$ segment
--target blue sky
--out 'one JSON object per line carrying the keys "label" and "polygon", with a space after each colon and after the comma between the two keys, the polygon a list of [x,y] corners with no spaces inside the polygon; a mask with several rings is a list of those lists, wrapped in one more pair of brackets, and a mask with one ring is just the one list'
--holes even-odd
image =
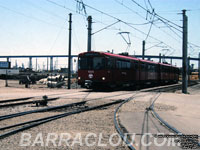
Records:
{"label": "blue sky", "polygon": [[[87,50],[87,24],[86,17],[83,10],[79,8],[75,0],[0,0],[0,16],[1,20],[0,29],[0,55],[17,55],[64,54],[68,54],[68,15],[71,11],[73,15],[72,50],[73,55]],[[93,35],[92,40],[92,49],[98,51],[105,51],[113,49],[115,53],[125,52],[128,46],[119,33],[120,32],[129,32],[131,43],[129,50],[129,54],[141,54],[142,44],[142,40],[146,39],[146,48],[148,48],[158,44],[158,46],[147,50],[146,54],[158,55],[160,53],[168,55],[181,56],[182,54],[182,33],[174,28],[170,29],[164,24],[135,4],[133,0],[83,0],[84,3],[121,20],[126,23],[130,23],[131,27],[121,22],[115,24],[107,29]],[[200,45],[200,0],[149,0],[152,6],[157,14],[177,24],[176,29],[183,30],[177,26],[182,26],[182,15],[180,14],[182,9],[186,9],[188,18],[188,41],[198,46]],[[93,33],[117,21],[117,20],[85,6],[87,15],[92,15],[93,19]],[[188,50],[192,57],[198,57],[198,53],[200,48],[190,44]],[[147,0],[134,0],[146,9],[152,12],[152,8]],[[152,20],[154,23],[151,28],[148,39],[146,35],[149,31],[151,24]],[[60,66],[61,65],[65,64],[65,60],[59,61]],[[18,60],[19,64],[26,60]],[[46,60],[38,60],[41,64]],[[127,34],[123,34],[126,39],[128,40]],[[144,32],[146,34],[142,34],[136,30]]]}

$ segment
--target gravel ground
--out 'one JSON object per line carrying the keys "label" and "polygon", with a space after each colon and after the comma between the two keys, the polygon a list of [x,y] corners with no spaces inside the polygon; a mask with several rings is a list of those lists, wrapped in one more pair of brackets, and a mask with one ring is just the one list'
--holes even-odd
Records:
{"label": "gravel ground", "polygon": [[[124,104],[119,111],[120,112],[126,111],[125,112],[143,111],[151,105],[153,99],[151,98],[155,97],[156,93],[152,92],[144,92],[137,94],[135,99],[134,99],[129,102]],[[156,105],[154,106],[154,110],[157,111],[167,111],[171,110],[172,111],[176,109],[176,107],[169,105],[158,103],[156,101]]]}
{"label": "gravel ground", "polygon": [[[52,121],[33,128],[16,134],[1,140],[0,141],[0,149],[5,150],[34,150],[75,149],[87,150],[90,149],[117,149],[122,150],[120,149],[129,150],[123,143],[117,133],[114,127],[114,123],[113,118],[115,109],[118,105],[114,105],[103,109],[86,112],[62,118],[55,121]],[[4,81],[0,81],[0,92],[1,96],[0,100],[19,98],[21,97],[38,96],[42,97],[43,95],[56,94],[62,95],[62,98],[48,103],[48,107],[60,105],[77,102],[87,98],[87,100],[100,97],[104,97],[114,95],[118,95],[111,98],[105,98],[101,100],[92,101],[87,103],[87,106],[92,106],[111,102],[119,99],[119,98],[123,99],[131,96],[134,92],[119,91],[115,92],[105,93],[107,92],[91,92],[90,91],[88,95],[88,90],[83,89],[65,90],[67,89],[29,88],[28,89],[21,87],[4,87]],[[62,109],[58,111],[47,112],[43,113],[37,113],[19,117],[7,120],[0,121],[0,127],[2,127],[17,123],[45,117],[62,113],[69,111],[69,109]],[[39,109],[45,107],[35,107],[35,105],[31,104],[21,106],[11,107],[0,109],[0,116],[24,111]],[[47,138],[51,133],[58,136],[54,145],[51,141],[47,142]],[[70,134],[71,138],[69,139],[68,144],[64,141],[59,142],[62,140],[62,135]],[[23,141],[23,134],[31,135],[30,142],[31,143],[27,143],[27,141]],[[88,146],[87,141],[95,144],[92,146]],[[115,146],[111,143],[115,144],[119,141],[120,143]],[[53,95],[50,97],[56,97],[59,95]],[[92,134],[89,138],[86,136]],[[79,136],[81,137],[81,141],[79,140]],[[30,144],[26,146],[22,144]],[[4,133],[1,130],[0,134]]]}
{"label": "gravel ground", "polygon": [[[12,149],[18,150],[25,149],[60,149],[84,149],[120,149],[118,150],[124,149],[126,150],[127,148],[121,144],[119,146],[115,147],[109,144],[109,139],[112,134],[116,134],[115,128],[114,127],[113,118],[114,110],[116,106],[112,106],[105,109],[100,110],[96,110],[79,114],[78,114],[53,121],[39,126],[15,135],[9,137],[2,140],[1,141],[0,145],[3,150]],[[41,134],[45,145],[45,141],[47,138],[47,134],[50,133],[55,133],[59,136],[63,133],[68,133],[73,136],[72,137],[70,142],[69,140],[69,145],[68,147],[66,143],[63,142],[59,147],[59,140],[56,140],[56,145],[50,144],[48,146],[44,146],[40,143],[39,143],[34,146],[20,146],[20,139],[22,135],[22,133],[27,133],[31,134],[31,144],[33,144],[38,134]],[[100,146],[98,147],[95,143],[95,146],[89,147],[88,147],[84,141],[85,141],[85,136],[89,133],[93,133],[97,135],[98,137],[101,133],[102,135],[102,139],[101,143],[107,145],[105,146]],[[79,143],[72,145],[74,138],[78,135],[76,134],[81,134],[82,140],[83,145],[81,147]],[[120,138],[117,135],[110,139],[112,139],[113,143],[117,143]],[[100,137],[95,138],[91,136],[90,140],[97,143]],[[33,118],[37,117],[36,115],[32,115],[31,118]],[[41,118],[43,114],[38,114]],[[53,113],[48,113],[49,116]],[[11,121],[14,122],[15,118]],[[9,122],[4,122],[5,124]],[[45,112],[45,116],[47,115]],[[23,120],[25,121],[24,117]]]}
{"label": "gravel ground", "polygon": [[[121,142],[116,146],[111,145],[112,143],[116,143],[121,140],[118,136],[114,127],[113,116],[114,118],[114,112],[117,105],[115,105],[99,110],[95,110],[65,117],[33,128],[11,136],[7,138],[0,140],[0,149],[7,150],[7,149],[12,150],[30,150],[71,149],[79,149],[83,150],[94,149],[120,149],[129,149]],[[53,106],[61,105],[80,101],[84,99],[90,99],[107,96],[114,95],[121,95],[119,96],[115,96],[111,98],[107,98],[102,100],[92,101],[87,103],[87,106],[92,106],[110,102],[115,100],[122,99],[132,96],[135,92],[126,91],[108,92],[90,92],[88,95],[88,90],[82,89],[75,89],[71,90],[61,89],[35,88],[37,87],[26,89],[22,87],[4,87],[4,81],[0,81],[0,86],[1,88],[0,93],[2,96],[0,100],[14,98],[43,95],[56,94],[62,95],[62,98],[48,103],[48,107]],[[128,103],[123,106],[119,111],[137,111],[144,110],[150,105],[149,98],[156,94],[153,92],[145,92],[137,94],[136,100]],[[61,109],[63,110],[41,113],[37,113],[19,117],[3,121],[0,122],[0,127],[9,125],[14,124],[18,122],[31,120],[49,116],[58,114],[63,113],[69,111],[68,109]],[[4,115],[18,112],[30,110],[44,108],[42,107],[32,107],[35,105],[26,105],[22,106],[12,107],[0,109],[0,115]],[[176,110],[176,107],[169,105],[164,104],[156,103],[155,110],[160,111],[172,111]],[[31,135],[30,142],[27,146],[23,146],[19,144],[27,144],[27,141],[21,141],[23,134]],[[58,136],[55,141],[55,144],[51,141],[47,142],[48,137],[51,132],[54,136]],[[70,134],[70,138],[67,145],[66,141],[61,141],[63,134],[67,135]],[[89,146],[86,144],[87,136],[90,132],[94,134],[88,139],[89,143],[95,143],[94,146]],[[100,141],[101,146],[97,146],[99,141]],[[52,95],[52,97],[56,97],[59,95]],[[79,138],[80,135],[81,141]]]}
{"label": "gravel ground", "polygon": [[[156,101],[155,100],[154,109],[159,115],[163,120],[183,133],[187,135],[199,135],[200,132],[199,127],[200,124],[199,119],[200,119],[198,114],[200,113],[199,109],[200,103],[199,99],[200,95],[200,84],[188,87],[188,94],[182,94],[181,90],[179,90],[174,93],[162,93]],[[131,101],[130,101],[122,106],[118,114],[119,121],[121,126],[125,133],[150,133],[154,134],[161,133],[169,134],[174,133],[165,127],[166,126],[161,125],[159,121],[151,115],[151,113],[147,114],[145,110],[148,108],[153,100],[152,97],[155,97],[156,92],[148,92],[142,97],[138,97]],[[178,147],[164,145],[161,147],[153,144],[148,147],[143,146],[139,146],[141,139],[140,134],[135,140],[135,145],[138,149],[161,150],[159,149],[165,150],[169,150],[182,149]]]}

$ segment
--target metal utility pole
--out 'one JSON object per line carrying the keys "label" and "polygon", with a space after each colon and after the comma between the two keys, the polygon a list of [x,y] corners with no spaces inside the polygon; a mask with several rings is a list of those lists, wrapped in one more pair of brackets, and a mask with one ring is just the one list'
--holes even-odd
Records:
{"label": "metal utility pole", "polygon": [[162,63],[165,63],[166,62],[165,55],[163,53]]}
{"label": "metal utility pole", "polygon": [[[7,82],[8,78],[7,76],[8,76],[7,70],[6,68],[6,72],[5,83],[5,87],[8,87],[8,80]],[[7,61],[9,64],[9,57],[7,57]]]}
{"label": "metal utility pole", "polygon": [[29,68],[32,69],[32,57],[29,57]]}
{"label": "metal utility pole", "polygon": [[50,71],[53,72],[53,57],[50,57]]}
{"label": "metal utility pole", "polygon": [[88,21],[88,40],[87,51],[90,52],[91,51],[91,47],[92,33],[92,17],[90,16],[89,15],[87,19]]}
{"label": "metal utility pole", "polygon": [[48,71],[49,61],[48,60],[49,60],[47,56],[47,71]]}
{"label": "metal utility pole", "polygon": [[190,75],[191,71],[190,62],[190,57],[188,57],[187,65],[188,71],[187,69],[188,73],[188,82],[190,82]]}
{"label": "metal utility pole", "polygon": [[161,53],[159,53],[159,63],[161,63]]}
{"label": "metal utility pole", "polygon": [[143,39],[142,44],[142,58],[144,61],[145,51],[145,41]]}
{"label": "metal utility pole", "polygon": [[199,79],[200,81],[200,52],[199,55],[198,67]]}
{"label": "metal utility pole", "polygon": [[5,87],[8,87],[8,77],[7,68],[6,71],[6,78],[5,83]]}
{"label": "metal utility pole", "polygon": [[37,70],[37,65],[38,67],[37,61],[37,57],[36,60],[36,72]]}
{"label": "metal utility pole", "polygon": [[68,56],[68,89],[71,89],[71,34],[72,26],[71,28],[72,22],[72,13],[70,13],[69,16],[69,45],[68,49],[69,47]]}
{"label": "metal utility pole", "polygon": [[186,10],[182,10],[183,14],[182,12],[183,16],[183,32],[182,47],[182,56],[183,54],[182,58],[183,56],[182,60],[183,58],[182,63],[182,93],[183,93],[187,94],[188,78],[188,74],[187,76],[188,71],[186,70],[188,70],[187,63],[188,65],[187,61],[188,62],[187,58],[188,60],[187,55],[187,34],[188,30],[187,28],[188,22],[186,14]]}

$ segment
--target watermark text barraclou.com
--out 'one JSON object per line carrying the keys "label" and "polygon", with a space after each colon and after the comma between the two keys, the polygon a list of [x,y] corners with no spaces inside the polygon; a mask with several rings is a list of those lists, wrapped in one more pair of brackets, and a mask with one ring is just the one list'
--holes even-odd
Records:
{"label": "watermark text barraclou.com", "polygon": [[184,135],[186,136],[180,135],[170,134],[166,135],[162,133],[156,134],[147,133],[143,134],[142,135],[133,133],[131,135],[130,133],[124,134],[124,138],[123,139],[117,134],[119,133],[114,133],[108,136],[108,135],[101,133],[98,134],[94,133],[81,134],[81,133],[72,134],[68,133],[52,133],[44,134],[41,132],[33,135],[29,133],[22,133],[21,136],[19,143],[19,146],[25,147],[26,146],[38,146],[45,147],[50,145],[55,147],[64,146],[72,147],[77,146],[82,146],[93,147],[91,146],[105,147],[109,146],[116,147],[122,145],[127,145],[123,142],[127,140],[128,140],[130,145],[141,146],[145,146],[145,147],[154,145],[159,147],[166,146],[174,146],[185,147],[189,146],[194,149],[199,146],[198,145],[198,135]]}

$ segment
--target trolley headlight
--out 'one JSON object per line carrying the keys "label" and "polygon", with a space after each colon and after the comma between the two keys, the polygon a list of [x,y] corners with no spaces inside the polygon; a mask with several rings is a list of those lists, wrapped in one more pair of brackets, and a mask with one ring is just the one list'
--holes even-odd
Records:
{"label": "trolley headlight", "polygon": [[80,78],[82,77],[78,77],[78,80],[82,79]]}
{"label": "trolley headlight", "polygon": [[107,78],[103,77],[102,76],[102,80],[105,80]]}

